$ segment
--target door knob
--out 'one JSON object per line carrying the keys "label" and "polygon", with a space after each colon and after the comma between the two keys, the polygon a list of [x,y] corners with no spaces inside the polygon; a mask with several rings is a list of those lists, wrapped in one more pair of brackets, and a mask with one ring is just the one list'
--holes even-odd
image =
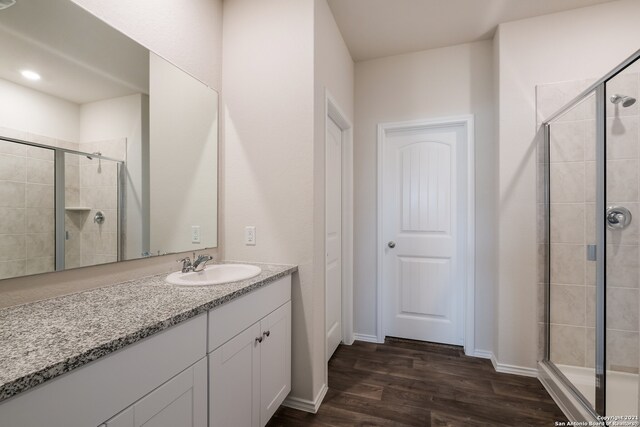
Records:
{"label": "door knob", "polygon": [[396,244],[394,241],[389,241],[388,243],[388,247],[392,249],[395,248]]}

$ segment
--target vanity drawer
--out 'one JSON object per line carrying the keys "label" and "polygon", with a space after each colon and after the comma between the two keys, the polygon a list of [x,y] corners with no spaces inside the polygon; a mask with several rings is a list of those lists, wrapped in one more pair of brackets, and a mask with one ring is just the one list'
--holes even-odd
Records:
{"label": "vanity drawer", "polygon": [[284,304],[291,299],[291,276],[289,275],[259,289],[251,292],[229,303],[220,306],[209,311],[208,322],[208,352],[211,352],[235,336]]}

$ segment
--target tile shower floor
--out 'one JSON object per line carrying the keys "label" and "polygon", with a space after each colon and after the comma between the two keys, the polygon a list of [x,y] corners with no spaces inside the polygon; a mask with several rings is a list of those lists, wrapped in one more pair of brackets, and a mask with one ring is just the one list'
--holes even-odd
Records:
{"label": "tile shower floor", "polygon": [[[607,371],[606,384],[606,401],[607,415],[617,415],[621,416],[632,415],[636,415],[638,408],[638,375],[634,374],[614,371]],[[583,395],[592,405],[595,405],[595,369],[582,367],[578,367],[567,365],[555,365],[567,378]]]}

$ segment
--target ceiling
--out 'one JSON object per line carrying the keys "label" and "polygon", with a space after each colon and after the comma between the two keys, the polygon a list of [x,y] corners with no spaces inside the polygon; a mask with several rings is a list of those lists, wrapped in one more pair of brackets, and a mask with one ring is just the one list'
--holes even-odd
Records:
{"label": "ceiling", "polygon": [[515,20],[538,16],[607,2],[615,0],[327,0],[354,61],[358,61],[488,39],[492,38],[498,24]]}
{"label": "ceiling", "polygon": [[[34,0],[19,0],[15,5],[0,12],[0,78],[79,104],[139,93],[148,93],[149,79],[149,51],[112,28],[70,1]],[[43,77],[40,81],[32,82],[24,79],[20,73],[24,69],[36,71]]]}

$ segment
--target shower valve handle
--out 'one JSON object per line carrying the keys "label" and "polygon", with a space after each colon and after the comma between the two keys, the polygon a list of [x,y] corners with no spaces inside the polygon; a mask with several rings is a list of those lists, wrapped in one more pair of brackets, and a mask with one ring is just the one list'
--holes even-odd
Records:
{"label": "shower valve handle", "polygon": [[610,224],[617,224],[623,222],[624,220],[624,215],[623,215],[620,213],[610,213],[607,218]]}
{"label": "shower valve handle", "polygon": [[630,223],[632,219],[631,212],[626,208],[622,206],[609,206],[606,211],[605,220],[606,218],[606,224],[609,229],[616,230],[621,230],[627,227]]}

